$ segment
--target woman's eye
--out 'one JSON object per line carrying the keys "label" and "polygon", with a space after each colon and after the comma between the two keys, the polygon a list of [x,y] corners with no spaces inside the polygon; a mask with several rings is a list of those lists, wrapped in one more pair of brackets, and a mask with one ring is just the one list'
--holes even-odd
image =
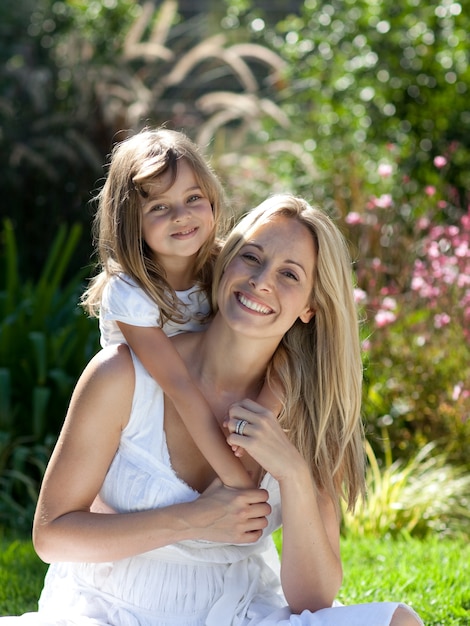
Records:
{"label": "woman's eye", "polygon": [[243,258],[248,261],[255,262],[257,263],[258,262],[258,258],[253,254],[247,252],[242,254],[242,258]]}
{"label": "woman's eye", "polygon": [[283,273],[283,275],[290,279],[297,281],[299,280],[296,274],[295,274],[289,270],[285,270]]}

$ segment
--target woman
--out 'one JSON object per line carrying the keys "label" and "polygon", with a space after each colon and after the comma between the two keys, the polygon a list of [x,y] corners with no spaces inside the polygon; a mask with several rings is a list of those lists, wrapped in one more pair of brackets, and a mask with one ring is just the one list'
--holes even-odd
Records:
{"label": "woman", "polygon": [[[331,220],[298,198],[276,195],[252,211],[230,235],[221,253],[213,282],[219,308],[206,331],[179,335],[171,338],[226,434],[228,443],[237,450],[258,488],[238,490],[223,487],[189,435],[174,407],[126,345],[105,349],[93,359],[78,382],[61,435],[46,472],[34,522],[33,537],[38,555],[51,564],[37,613],[17,618],[29,624],[68,624],[130,626],[203,626],[371,625],[414,626],[422,623],[410,609],[394,602],[331,608],[341,584],[338,496],[343,495],[351,507],[363,489],[362,435],[359,415],[361,375],[357,320],[353,301],[349,259],[344,241]],[[253,400],[266,379],[285,389],[285,402],[279,420]],[[282,558],[280,568],[270,535],[283,522]],[[96,495],[116,513],[109,515],[90,510]]]}

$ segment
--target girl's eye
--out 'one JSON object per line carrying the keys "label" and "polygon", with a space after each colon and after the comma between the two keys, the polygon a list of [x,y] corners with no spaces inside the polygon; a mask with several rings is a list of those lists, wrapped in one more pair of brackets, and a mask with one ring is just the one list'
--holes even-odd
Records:
{"label": "girl's eye", "polygon": [[188,202],[195,202],[201,199],[201,196],[197,195],[193,195],[188,198]]}
{"label": "girl's eye", "polygon": [[160,204],[156,204],[151,207],[151,211],[160,212],[164,211],[168,208],[166,205]]}

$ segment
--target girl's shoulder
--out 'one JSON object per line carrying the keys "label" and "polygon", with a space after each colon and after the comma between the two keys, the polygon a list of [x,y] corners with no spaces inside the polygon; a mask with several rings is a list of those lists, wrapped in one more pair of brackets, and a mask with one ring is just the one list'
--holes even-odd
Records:
{"label": "girl's shoulder", "polygon": [[125,273],[119,272],[120,273],[113,274],[109,276],[104,288],[104,293],[108,293],[111,291],[120,291],[129,292],[133,291],[137,289],[143,291],[134,280],[134,279]]}
{"label": "girl's shoulder", "polygon": [[[154,325],[159,313],[158,306],[133,279],[126,274],[120,273],[110,277],[102,295],[101,308],[102,317],[120,320],[123,317],[130,317],[145,318],[149,317],[153,322],[149,325]],[[121,320],[127,323],[126,318]]]}

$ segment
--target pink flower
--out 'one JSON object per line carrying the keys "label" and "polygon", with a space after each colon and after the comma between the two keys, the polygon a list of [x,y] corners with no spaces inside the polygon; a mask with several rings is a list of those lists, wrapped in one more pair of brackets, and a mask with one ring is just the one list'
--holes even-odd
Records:
{"label": "pink flower", "polygon": [[445,313],[440,313],[442,314],[436,314],[434,317],[434,328],[439,329],[449,324],[451,320],[450,316],[449,315]]}
{"label": "pink flower", "polygon": [[359,288],[354,288],[354,299],[357,305],[358,304],[362,304],[366,302],[367,300],[367,293],[363,290]]}
{"label": "pink flower", "polygon": [[436,168],[440,169],[444,167],[447,163],[447,159],[443,156],[440,155],[435,157],[433,162]]}
{"label": "pink flower", "polygon": [[430,185],[427,185],[424,190],[426,194],[427,195],[431,197],[435,195],[436,191],[436,189],[434,186]]}
{"label": "pink flower", "polygon": [[361,224],[363,223],[363,219],[361,215],[357,212],[351,211],[353,212],[348,213],[345,218],[346,223],[350,225],[356,225]]}
{"label": "pink flower", "polygon": [[417,228],[420,230],[425,230],[430,227],[430,222],[429,218],[425,217],[422,217],[418,219],[417,224]]}
{"label": "pink flower", "polygon": [[380,309],[376,314],[374,319],[376,324],[378,328],[382,328],[392,323],[396,320],[396,316],[393,312]]}
{"label": "pink flower", "polygon": [[364,339],[362,343],[362,350],[366,352],[370,351],[371,347],[371,344],[370,339]]}
{"label": "pink flower", "polygon": [[388,296],[384,298],[382,302],[382,306],[384,310],[392,311],[396,309],[397,305],[396,299],[389,296]]}
{"label": "pink flower", "polygon": [[381,163],[378,167],[378,175],[384,178],[387,178],[391,176],[393,169],[392,165],[388,163]]}
{"label": "pink flower", "polygon": [[390,208],[393,204],[392,196],[389,194],[382,194],[379,198],[375,197],[372,197],[371,200],[373,204],[373,206],[380,208]]}

